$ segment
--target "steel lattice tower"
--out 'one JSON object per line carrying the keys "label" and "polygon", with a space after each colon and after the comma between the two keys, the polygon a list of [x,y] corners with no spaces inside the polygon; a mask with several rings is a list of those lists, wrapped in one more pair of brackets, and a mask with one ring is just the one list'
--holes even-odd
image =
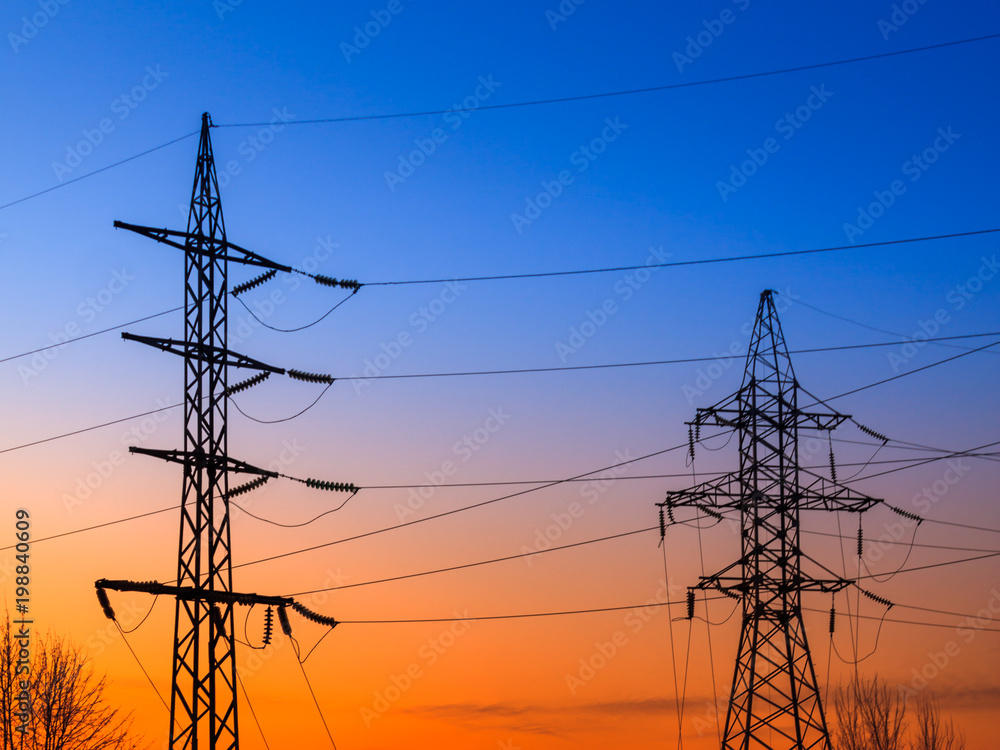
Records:
{"label": "steel lattice tower", "polygon": [[[663,508],[696,507],[715,515],[726,509],[740,512],[741,559],[716,574],[702,577],[694,589],[717,589],[742,602],[741,632],[723,739],[723,750],[798,750],[831,748],[823,706],[801,614],[801,593],[807,591],[836,592],[848,585],[847,580],[820,580],[802,572],[799,538],[801,510],[862,511],[879,501],[800,467],[798,445],[800,429],[830,432],[849,417],[832,411],[802,411],[799,406],[799,390],[770,289],[762,292],[740,390],[714,406],[700,409],[688,426],[696,435],[704,424],[735,428],[739,439],[740,470],[685,490],[667,492]],[[691,435],[692,454],[696,437]]]}
{"label": "steel lattice tower", "polygon": [[280,373],[286,372],[228,350],[227,340],[228,261],[288,272],[290,267],[272,262],[227,241],[210,137],[211,119],[206,112],[203,117],[187,230],[183,232],[114,222],[116,227],[127,229],[185,251],[185,335],[183,341],[122,334],[127,338],[182,356],[184,364],[184,448],[180,451],[131,448],[132,453],[143,453],[183,465],[182,503],[176,587],[101,580],[96,586],[155,593],[171,592],[176,599],[172,669],[170,746],[172,750],[235,750],[239,746],[233,605],[254,601],[281,604],[278,599],[232,592],[231,532],[228,499],[230,473],[239,472],[271,477],[276,474],[229,458],[227,440],[228,366]]}

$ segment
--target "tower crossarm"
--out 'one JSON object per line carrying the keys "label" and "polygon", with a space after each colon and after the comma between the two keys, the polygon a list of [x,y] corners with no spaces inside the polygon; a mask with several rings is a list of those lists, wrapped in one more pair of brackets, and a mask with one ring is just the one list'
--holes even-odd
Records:
{"label": "tower crossarm", "polygon": [[286,369],[272,366],[231,350],[213,345],[195,342],[187,342],[166,338],[144,336],[123,332],[121,337],[125,340],[139,342],[160,350],[202,361],[207,361],[223,365],[249,369],[278,374],[286,374]]}
{"label": "tower crossarm", "polygon": [[[735,406],[698,408],[695,420],[685,423],[691,426],[715,425],[727,427],[748,429],[752,424],[769,421],[768,417],[774,414],[773,407],[766,410],[751,408],[747,405]],[[809,412],[789,408],[783,414],[784,419],[794,418],[794,423],[782,425],[786,428],[809,429],[820,431],[831,431],[851,417],[837,413]]]}
{"label": "tower crossarm", "polygon": [[129,446],[129,453],[144,455],[162,459],[168,462],[200,466],[207,466],[210,461],[214,462],[217,468],[233,473],[242,473],[277,478],[279,474],[227,456],[222,461],[201,452],[186,451],[177,449],[154,449]]}
{"label": "tower crossarm", "polygon": [[713,510],[740,509],[741,486],[738,475],[734,473],[728,473],[686,489],[666,491],[665,501],[657,505],[670,508],[683,507],[695,507],[704,511]]}
{"label": "tower crossarm", "polygon": [[803,469],[800,472],[800,480],[808,478],[812,481],[807,485],[800,484],[797,495],[799,510],[809,510],[863,512],[876,505],[884,502],[883,499],[871,497],[848,486]]}
{"label": "tower crossarm", "polygon": [[[717,590],[731,597],[733,592],[742,595],[749,594],[754,585],[754,581],[744,578],[742,574],[736,575],[725,575],[734,569],[741,567],[742,560],[718,573],[700,577],[699,582],[691,588],[701,590]],[[797,577],[790,577],[787,582],[770,590],[774,595],[778,595],[795,590],[807,592],[836,593],[851,585],[851,581],[844,579],[818,579],[801,575]]]}
{"label": "tower crossarm", "polygon": [[164,584],[154,581],[137,581],[101,579],[95,582],[95,588],[124,592],[141,592],[159,596],[164,595],[187,601],[199,600],[211,604],[238,604],[246,606],[258,605],[271,606],[293,606],[295,602],[289,597],[260,595],[255,593],[242,593],[223,590],[209,590],[186,586]]}
{"label": "tower crossarm", "polygon": [[[277,263],[230,242],[223,238],[207,236],[201,233],[157,228],[131,224],[115,220],[114,227],[128,230],[184,251],[209,256],[219,260],[224,260],[263,268],[292,273],[293,269],[289,266]],[[212,248],[207,250],[201,248]]]}

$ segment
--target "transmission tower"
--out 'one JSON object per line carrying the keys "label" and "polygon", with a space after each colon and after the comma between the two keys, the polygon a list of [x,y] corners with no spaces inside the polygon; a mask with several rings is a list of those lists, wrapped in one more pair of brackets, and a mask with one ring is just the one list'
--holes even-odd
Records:
{"label": "transmission tower", "polygon": [[820,693],[802,619],[801,598],[802,592],[837,592],[850,584],[846,579],[818,579],[802,571],[799,539],[801,510],[862,512],[879,501],[799,466],[799,430],[830,432],[850,417],[831,410],[800,410],[798,387],[770,289],[761,294],[740,390],[713,406],[699,409],[688,427],[692,458],[702,425],[715,425],[735,429],[739,439],[740,470],[680,491],[668,491],[661,507],[661,530],[664,509],[672,520],[674,507],[694,507],[718,518],[723,511],[739,511],[742,557],[718,573],[702,577],[688,592],[688,616],[692,614],[695,590],[714,589],[740,601],[742,606],[741,632],[722,745],[725,750],[829,750],[831,745]]}
{"label": "transmission tower", "polygon": [[[100,580],[95,584],[107,617],[114,617],[104,589],[170,595],[176,599],[172,669],[170,745],[172,750],[232,750],[239,747],[236,669],[233,608],[235,604],[277,606],[283,629],[289,632],[285,607],[291,605],[304,614],[308,611],[286,598],[233,593],[229,497],[278,474],[229,458],[227,439],[228,367],[247,368],[265,374],[286,372],[227,349],[228,261],[270,269],[266,277],[292,268],[270,261],[227,241],[210,137],[211,119],[204,113],[187,229],[183,232],[114,222],[117,226],[185,251],[184,341],[122,334],[127,338],[182,356],[184,373],[184,450],[129,449],[134,453],[146,454],[183,465],[181,518],[176,587],[156,583]],[[259,480],[230,492],[229,473],[255,474]],[[336,621],[310,613],[311,618],[333,627]],[[270,638],[271,612],[264,641]]]}

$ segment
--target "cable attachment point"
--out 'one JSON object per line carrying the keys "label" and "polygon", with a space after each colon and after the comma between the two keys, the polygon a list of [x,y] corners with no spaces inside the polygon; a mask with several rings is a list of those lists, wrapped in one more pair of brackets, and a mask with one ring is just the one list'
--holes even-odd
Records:
{"label": "cable attachment point", "polygon": [[115,613],[110,603],[109,598],[104,588],[96,587],[97,595],[99,602],[101,605],[105,616],[109,619],[113,621],[115,620]]}
{"label": "cable attachment point", "polygon": [[265,371],[257,374],[248,379],[231,386],[224,391],[224,396],[228,397],[248,389],[264,381],[270,377],[270,372]]}
{"label": "cable attachment point", "polygon": [[233,296],[237,296],[258,286],[266,282],[275,276],[277,272],[276,270],[271,270],[255,278],[234,287],[232,291]]}
{"label": "cable attachment point", "polygon": [[859,514],[859,522],[857,538],[857,555],[859,558],[863,557],[863,549],[864,545],[863,528],[861,522],[861,517]]}
{"label": "cable attachment point", "polygon": [[659,511],[659,519],[661,542],[665,537],[666,526],[665,521],[665,510],[663,506],[660,506]]}
{"label": "cable attachment point", "polygon": [[274,614],[273,607],[269,605],[266,610],[265,617],[263,640],[263,646],[267,646],[271,644],[274,622]]}
{"label": "cable attachment point", "polygon": [[357,493],[361,489],[350,483],[332,482],[308,478],[303,482],[309,487],[329,491],[336,491]]}
{"label": "cable attachment point", "polygon": [[693,619],[694,615],[695,603],[695,593],[693,589],[688,589],[687,594],[687,619],[689,620]]}
{"label": "cable attachment point", "polygon": [[889,442],[889,439],[885,436],[875,431],[856,421],[852,420],[861,432],[881,441],[885,444]]}
{"label": "cable attachment point", "polygon": [[918,525],[922,523],[923,519],[919,516],[906,510],[895,507],[886,503],[886,504],[892,511],[905,518],[915,521]]}
{"label": "cable attachment point", "polygon": [[293,369],[289,369],[286,374],[291,378],[305,382],[316,383],[323,383],[332,384],[335,380],[332,376],[325,374],[310,373]]}
{"label": "cable attachment point", "polygon": [[225,494],[225,499],[230,499],[252,491],[264,485],[272,477],[265,475],[263,475],[251,481],[231,489]]}
{"label": "cable attachment point", "polygon": [[833,603],[831,603],[830,615],[829,622],[829,632],[831,636],[835,633],[835,624],[836,612],[835,607]]}
{"label": "cable attachment point", "polygon": [[292,629],[287,615],[286,606],[283,605],[278,608],[278,617],[281,628],[285,636],[292,636]]}
{"label": "cable attachment point", "polygon": [[707,515],[715,518],[719,521],[723,521],[724,517],[721,513],[710,507],[705,505],[699,504],[694,505],[700,510]]}
{"label": "cable attachment point", "polygon": [[694,432],[692,426],[688,424],[688,433],[689,455],[692,461],[695,459],[695,445]]}
{"label": "cable attachment point", "polygon": [[[838,482],[837,476],[837,472],[834,454],[832,444],[832,438],[829,441],[829,464],[831,473],[831,477],[834,483]],[[829,434],[828,437],[829,440]]]}
{"label": "cable attachment point", "polygon": [[347,289],[351,290],[355,292],[361,288],[362,284],[355,280],[340,280],[320,274],[310,275],[318,284],[331,287]]}
{"label": "cable attachment point", "polygon": [[865,596],[870,599],[889,608],[893,607],[893,603],[887,599],[859,587],[860,592]]}
{"label": "cable attachment point", "polygon": [[293,602],[291,606],[298,614],[311,621],[328,627],[333,628],[339,623],[332,617],[321,615],[307,608],[303,605],[297,602]]}

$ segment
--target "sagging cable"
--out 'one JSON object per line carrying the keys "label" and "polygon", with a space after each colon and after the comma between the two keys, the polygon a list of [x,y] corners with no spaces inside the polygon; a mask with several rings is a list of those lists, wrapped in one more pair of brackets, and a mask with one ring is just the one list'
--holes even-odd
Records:
{"label": "sagging cable", "polygon": [[224,392],[224,396],[230,396],[248,389],[264,381],[269,378],[271,373],[267,371],[263,371],[247,379],[229,387]]}
{"label": "sagging cable", "polygon": [[291,378],[305,382],[316,383],[322,383],[331,384],[336,381],[332,376],[325,374],[310,373],[293,369],[289,369],[286,373]]}
{"label": "sagging cable", "polygon": [[233,296],[237,296],[258,286],[268,281],[276,275],[277,271],[273,269],[255,278],[234,287],[232,291]]}

